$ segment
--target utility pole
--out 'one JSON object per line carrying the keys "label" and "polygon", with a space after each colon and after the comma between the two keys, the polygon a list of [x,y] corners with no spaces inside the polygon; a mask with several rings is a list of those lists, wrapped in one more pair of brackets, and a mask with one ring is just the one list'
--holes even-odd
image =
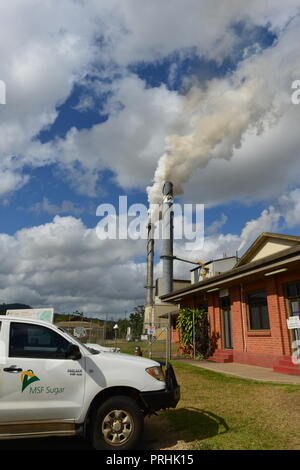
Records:
{"label": "utility pole", "polygon": [[194,310],[193,312],[192,318],[193,320],[193,357],[195,360],[196,354],[196,349],[195,351],[196,346],[195,341],[195,319]]}
{"label": "utility pole", "polygon": [[107,325],[108,313],[106,313],[106,315],[104,323],[104,343],[106,343],[106,337],[107,329]]}

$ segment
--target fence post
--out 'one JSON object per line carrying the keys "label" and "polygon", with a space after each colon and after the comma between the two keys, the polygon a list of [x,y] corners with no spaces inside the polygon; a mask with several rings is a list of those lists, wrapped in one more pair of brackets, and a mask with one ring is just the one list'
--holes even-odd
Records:
{"label": "fence post", "polygon": [[167,363],[170,359],[171,361],[171,315],[172,314],[168,313],[167,327],[166,336],[166,361]]}
{"label": "fence post", "polygon": [[196,356],[195,352],[196,354],[195,347],[195,319],[194,310],[192,313],[192,318],[193,326],[192,324],[193,330],[193,358],[194,360]]}
{"label": "fence post", "polygon": [[150,346],[149,353],[149,358],[152,359],[152,335],[149,335]]}

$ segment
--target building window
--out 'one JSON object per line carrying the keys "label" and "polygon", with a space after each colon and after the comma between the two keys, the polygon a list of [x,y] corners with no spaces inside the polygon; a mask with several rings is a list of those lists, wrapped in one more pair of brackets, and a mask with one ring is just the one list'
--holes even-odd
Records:
{"label": "building window", "polygon": [[267,296],[265,291],[260,291],[248,295],[249,320],[249,330],[266,330],[270,329],[268,309],[267,300]]}
{"label": "building window", "polygon": [[289,303],[289,308],[290,314],[291,316],[298,315],[299,315],[300,309],[300,283],[299,281],[286,285],[286,293]]}
{"label": "building window", "polygon": [[199,309],[202,309],[207,312],[208,310],[208,303],[203,301],[204,302],[201,302],[198,306]]}

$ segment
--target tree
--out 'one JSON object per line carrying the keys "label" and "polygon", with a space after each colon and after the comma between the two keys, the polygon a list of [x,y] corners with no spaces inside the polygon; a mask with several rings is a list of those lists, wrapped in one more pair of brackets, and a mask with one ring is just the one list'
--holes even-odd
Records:
{"label": "tree", "polygon": [[130,323],[128,319],[119,319],[118,322],[119,329],[119,333],[118,333],[120,338],[125,338],[127,333],[127,329],[130,325]]}
{"label": "tree", "polygon": [[135,307],[133,312],[129,314],[129,325],[131,328],[132,337],[135,338],[140,338],[141,334],[143,333],[144,315],[144,306],[139,306]]}

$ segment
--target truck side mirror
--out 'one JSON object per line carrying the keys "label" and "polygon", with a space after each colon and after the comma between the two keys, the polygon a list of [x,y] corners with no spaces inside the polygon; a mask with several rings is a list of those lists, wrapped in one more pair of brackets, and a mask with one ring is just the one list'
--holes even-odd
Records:
{"label": "truck side mirror", "polygon": [[74,344],[69,344],[66,354],[66,359],[78,360],[82,357],[79,346]]}

